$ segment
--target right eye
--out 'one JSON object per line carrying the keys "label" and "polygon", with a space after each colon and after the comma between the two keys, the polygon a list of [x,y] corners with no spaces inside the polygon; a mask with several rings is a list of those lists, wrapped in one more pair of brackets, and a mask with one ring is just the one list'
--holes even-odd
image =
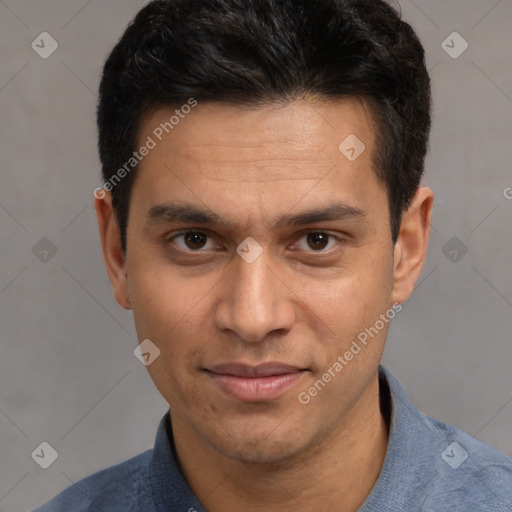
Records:
{"label": "right eye", "polygon": [[214,248],[215,244],[209,240],[208,235],[202,232],[196,231],[183,231],[165,239],[168,242],[172,242],[181,249],[187,252],[202,252],[206,250]]}

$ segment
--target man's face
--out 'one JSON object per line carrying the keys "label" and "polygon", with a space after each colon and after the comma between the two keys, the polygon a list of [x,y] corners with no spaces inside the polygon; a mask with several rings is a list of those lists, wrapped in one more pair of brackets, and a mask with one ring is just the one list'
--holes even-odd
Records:
{"label": "man's face", "polygon": [[[341,102],[298,101],[288,105],[246,109],[217,104],[200,104],[160,143],[152,133],[174,113],[160,108],[143,121],[139,141],[142,146],[150,135],[158,144],[140,164],[132,193],[127,235],[126,296],[134,315],[139,340],[150,339],[162,353],[148,368],[154,382],[171,407],[173,422],[181,423],[211,447],[229,457],[250,461],[283,460],[313,445],[349,419],[364,402],[375,379],[387,331],[387,324],[351,359],[322,386],[306,400],[305,393],[351,348],[353,341],[390,309],[397,297],[393,295],[393,253],[387,193],[372,171],[372,157],[375,151],[372,119],[362,103],[353,100]],[[350,146],[341,152],[338,145],[350,135],[356,135],[367,148],[355,161]]]}

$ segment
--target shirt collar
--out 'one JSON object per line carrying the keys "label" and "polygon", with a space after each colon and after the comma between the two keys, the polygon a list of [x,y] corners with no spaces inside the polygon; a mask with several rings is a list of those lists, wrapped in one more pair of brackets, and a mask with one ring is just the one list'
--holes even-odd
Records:
{"label": "shirt collar", "polygon": [[156,512],[167,512],[171,510],[181,510],[184,512],[207,512],[202,506],[192,492],[181,471],[177,463],[177,459],[174,444],[169,412],[167,412],[160,422],[156,436],[155,444],[150,463],[150,477]]}
{"label": "shirt collar", "polygon": [[[422,446],[422,441],[418,435],[427,429],[420,413],[408,398],[400,384],[390,372],[381,366],[379,372],[381,407],[386,405],[385,397],[389,395],[390,422],[389,439],[385,459],[377,482],[359,512],[392,510],[401,499],[397,494],[405,492],[418,493],[436,474],[435,468],[431,463],[432,455],[426,446]],[[195,497],[182,474],[177,463],[169,412],[160,421],[156,437],[155,444],[150,464],[150,475],[153,495],[157,512],[176,510],[207,512]]]}
{"label": "shirt collar", "polygon": [[368,512],[396,510],[397,504],[408,502],[410,496],[423,496],[429,483],[437,474],[435,463],[432,465],[431,440],[433,433],[426,424],[421,413],[408,398],[403,388],[394,376],[382,366],[379,369],[379,380],[382,394],[382,388],[388,386],[390,398],[390,419],[388,444],[384,461],[378,479],[371,492],[358,512]]}

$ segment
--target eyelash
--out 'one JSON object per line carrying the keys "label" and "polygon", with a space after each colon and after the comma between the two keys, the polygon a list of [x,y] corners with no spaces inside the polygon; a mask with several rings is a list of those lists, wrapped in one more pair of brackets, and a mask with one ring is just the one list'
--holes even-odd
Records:
{"label": "eyelash", "polygon": [[[190,230],[185,230],[175,233],[170,236],[165,237],[165,244],[171,244],[177,238],[190,234],[197,234],[206,236],[208,242],[212,237],[203,231]],[[312,234],[322,234],[329,237],[328,245],[334,239],[339,243],[341,242],[338,236],[323,230],[310,230],[305,232],[297,239],[296,243]],[[332,246],[330,249],[314,250],[305,250],[306,252],[319,255],[328,255],[332,250]],[[180,247],[178,249],[189,254],[206,252],[208,250],[203,248],[195,250],[189,248],[185,249]]]}

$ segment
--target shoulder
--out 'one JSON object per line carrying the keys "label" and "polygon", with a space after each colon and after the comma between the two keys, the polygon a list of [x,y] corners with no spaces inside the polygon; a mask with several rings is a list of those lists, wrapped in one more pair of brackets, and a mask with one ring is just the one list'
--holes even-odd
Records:
{"label": "shoulder", "polygon": [[140,506],[151,499],[148,482],[149,476],[148,467],[151,456],[153,450],[149,450],[141,454],[116,465],[93,474],[73,484],[47,503],[36,509],[32,512],[83,512],[101,509],[113,512],[121,511],[126,512],[151,509]]}
{"label": "shoulder", "polygon": [[431,431],[437,447],[438,454],[435,458],[437,475],[428,486],[422,510],[426,511],[451,510],[506,512],[512,511],[512,459],[504,454],[481,442],[454,426],[440,422],[420,413],[426,427]]}
{"label": "shoulder", "polygon": [[[391,423],[390,436],[381,485],[377,484],[375,496],[380,500],[397,500],[408,506],[400,508],[434,512],[447,509],[453,512],[512,512],[512,458],[481,442],[454,426],[434,419],[424,414],[412,403],[396,378],[381,366],[380,375],[388,383],[391,394]],[[393,493],[399,498],[385,498]]]}

